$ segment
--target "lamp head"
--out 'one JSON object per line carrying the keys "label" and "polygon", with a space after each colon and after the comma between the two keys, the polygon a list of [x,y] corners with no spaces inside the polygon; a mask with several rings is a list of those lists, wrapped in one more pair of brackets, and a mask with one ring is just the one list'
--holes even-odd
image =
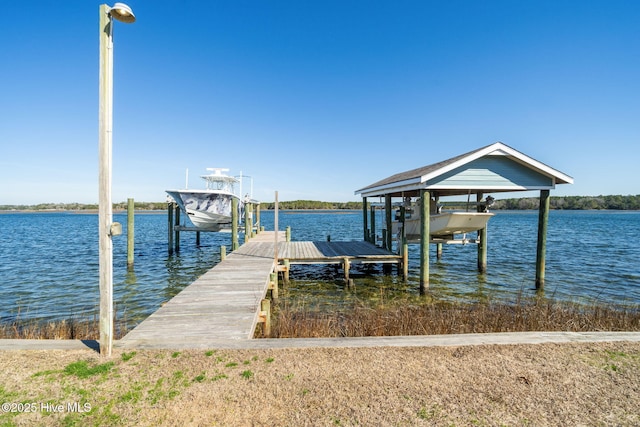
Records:
{"label": "lamp head", "polygon": [[136,19],[134,14],[131,8],[127,5],[123,3],[117,2],[110,10],[110,15],[117,20],[126,23],[133,23]]}

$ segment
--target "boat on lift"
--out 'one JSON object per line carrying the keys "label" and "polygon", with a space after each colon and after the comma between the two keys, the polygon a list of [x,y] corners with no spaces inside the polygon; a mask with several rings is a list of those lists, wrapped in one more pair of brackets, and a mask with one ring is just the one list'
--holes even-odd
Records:
{"label": "boat on lift", "polygon": [[[482,229],[486,227],[488,221],[494,214],[489,212],[486,207],[492,202],[493,198],[488,198],[489,203],[485,204],[484,212],[455,211],[442,212],[442,206],[436,206],[435,202],[431,200],[430,207],[430,221],[429,228],[431,239],[449,240],[453,240],[455,235],[464,234]],[[405,202],[405,214],[404,221],[401,220],[400,209],[396,213],[396,219],[392,224],[392,232],[399,238],[403,233],[407,242],[420,241],[421,229],[421,219],[419,207],[414,203],[412,204],[409,200]]]}
{"label": "boat on lift", "polygon": [[245,202],[236,191],[236,185],[242,181],[225,173],[230,169],[222,168],[207,168],[211,173],[199,176],[207,183],[205,189],[197,190],[192,189],[174,190],[165,190],[173,198],[180,208],[188,217],[195,227],[204,231],[218,231],[232,227],[232,199],[238,199],[238,218],[242,218]]}

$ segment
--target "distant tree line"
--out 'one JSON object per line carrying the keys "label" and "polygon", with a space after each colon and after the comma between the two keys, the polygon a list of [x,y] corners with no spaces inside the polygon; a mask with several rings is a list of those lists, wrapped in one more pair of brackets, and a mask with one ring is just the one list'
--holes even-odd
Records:
{"label": "distant tree line", "polygon": [[[293,201],[282,201],[278,203],[279,209],[289,209],[293,210],[297,209],[316,210],[325,210],[329,209],[331,210],[342,209],[347,210],[358,209],[362,209],[362,202],[327,202],[308,200],[297,200]],[[275,202],[266,203],[268,202],[264,202],[260,204],[260,208],[263,209],[270,210],[275,209]]]}
{"label": "distant tree line", "polygon": [[[550,209],[559,210],[640,210],[640,195],[610,195],[606,196],[552,196],[549,201],[550,205]],[[535,197],[529,197],[527,198],[517,198],[497,200],[491,208],[493,210],[518,210],[539,209],[539,198]]]}
{"label": "distant tree line", "polygon": [[[0,211],[87,211],[98,210],[98,204],[63,203],[41,203],[43,204],[29,205],[0,205]],[[134,206],[135,210],[167,210],[167,202],[134,202]],[[125,202],[113,203],[113,211],[126,210],[128,202],[124,201]]]}
{"label": "distant tree line", "polygon": [[[550,196],[550,208],[557,210],[640,210],[640,195],[610,195],[606,196]],[[293,201],[279,201],[279,209],[302,210],[362,210],[362,202],[328,202],[308,200],[297,200]],[[62,203],[44,203],[35,205],[0,205],[0,211],[89,211],[98,209],[98,204]],[[490,210],[524,210],[539,209],[539,198],[535,197],[496,200]],[[134,202],[135,210],[167,210],[167,202]],[[112,204],[115,211],[127,209],[127,201]],[[276,207],[274,202],[264,202],[259,205],[264,210],[272,210]]]}

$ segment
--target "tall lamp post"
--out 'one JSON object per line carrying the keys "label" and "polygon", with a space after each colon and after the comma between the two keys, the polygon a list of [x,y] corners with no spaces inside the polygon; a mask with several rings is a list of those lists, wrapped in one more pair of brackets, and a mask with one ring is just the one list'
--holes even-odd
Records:
{"label": "tall lamp post", "polygon": [[111,170],[112,158],[112,110],[113,88],[113,19],[132,24],[136,19],[130,7],[122,3],[115,3],[112,8],[105,4],[100,5],[100,57],[99,88],[99,258],[100,316],[100,354],[110,358],[112,351],[114,325],[113,298],[113,253],[112,236],[121,233],[121,225],[113,222],[112,217]]}

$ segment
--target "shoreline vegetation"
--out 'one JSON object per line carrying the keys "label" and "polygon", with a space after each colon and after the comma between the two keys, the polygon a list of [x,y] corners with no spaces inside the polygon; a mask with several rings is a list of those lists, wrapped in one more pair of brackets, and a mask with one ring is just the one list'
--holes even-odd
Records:
{"label": "shoreline vegetation", "polygon": [[[330,311],[323,311],[286,302],[279,302],[274,306],[271,338],[359,337],[370,336],[436,335],[447,334],[545,331],[579,332],[600,331],[640,331],[640,306],[586,305],[531,297],[527,299],[519,299],[512,304],[500,302],[466,303],[453,303],[435,302],[423,304],[380,303],[372,306],[359,301],[348,307]],[[91,318],[72,318],[55,321],[44,321],[36,319],[17,320],[0,323],[0,339],[65,339],[94,340],[99,338],[98,317]],[[131,328],[126,319],[117,319],[115,326],[115,339],[121,339]],[[259,324],[254,337],[264,337]]]}
{"label": "shoreline vegetation", "polygon": [[[602,195],[598,196],[550,196],[550,209],[555,210],[640,210],[640,195]],[[0,213],[15,212],[88,212],[97,211],[98,204],[62,203],[43,203],[32,205],[0,205]],[[288,210],[362,210],[362,202],[355,201],[345,202],[329,202],[309,200],[296,200],[292,201],[279,201],[279,209]],[[535,197],[526,197],[522,198],[496,199],[490,210],[526,210],[539,209],[539,199]],[[165,211],[167,206],[167,202],[135,202],[134,206],[137,211]],[[123,211],[127,209],[127,201],[112,204],[114,211]],[[272,202],[261,202],[260,207],[265,210],[273,210],[276,204]]]}

